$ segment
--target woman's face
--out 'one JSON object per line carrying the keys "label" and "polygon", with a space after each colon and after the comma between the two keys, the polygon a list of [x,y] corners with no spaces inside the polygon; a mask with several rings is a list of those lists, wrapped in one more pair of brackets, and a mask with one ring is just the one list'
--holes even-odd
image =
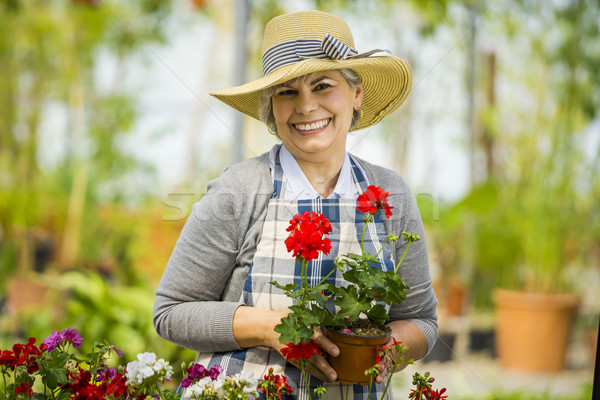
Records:
{"label": "woman's face", "polygon": [[276,89],[272,97],[273,113],[279,136],[283,144],[297,160],[316,162],[342,156],[345,152],[346,136],[350,128],[354,109],[358,109],[362,103],[363,91],[362,87],[354,88],[350,85],[339,71],[332,70],[313,73],[300,79],[286,83]]}

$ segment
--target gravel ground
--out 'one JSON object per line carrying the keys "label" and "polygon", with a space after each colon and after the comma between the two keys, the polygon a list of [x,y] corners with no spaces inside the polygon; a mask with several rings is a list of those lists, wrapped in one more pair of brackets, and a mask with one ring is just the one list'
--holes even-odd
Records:
{"label": "gravel ground", "polygon": [[[407,399],[412,385],[412,376],[414,372],[424,373],[428,371],[435,377],[434,389],[446,387],[449,400],[465,398],[482,398],[503,400],[503,396],[507,393],[522,392],[541,395],[546,393],[548,400],[558,396],[581,394],[583,386],[587,384],[591,385],[593,378],[593,360],[588,349],[584,343],[572,343],[569,348],[569,353],[567,359],[567,368],[557,373],[538,373],[510,370],[503,368],[495,357],[488,352],[470,353],[466,350],[466,345],[458,340],[454,347],[453,353],[450,361],[419,361],[396,374],[393,379],[395,399]],[[590,394],[586,397],[591,399],[591,386],[589,386]]]}
{"label": "gravel ground", "polygon": [[591,382],[593,377],[593,370],[589,369],[578,370],[574,369],[567,369],[559,373],[537,373],[513,371],[503,369],[496,360],[485,356],[472,356],[465,359],[446,362],[439,362],[417,363],[408,367],[403,371],[394,376],[395,399],[407,398],[411,387],[412,374],[416,371],[422,373],[428,371],[436,378],[433,389],[445,387],[450,400],[467,397],[479,398],[492,396],[502,400],[502,394],[515,391],[525,391],[529,393],[548,393],[552,395],[565,395],[579,393],[582,385]]}

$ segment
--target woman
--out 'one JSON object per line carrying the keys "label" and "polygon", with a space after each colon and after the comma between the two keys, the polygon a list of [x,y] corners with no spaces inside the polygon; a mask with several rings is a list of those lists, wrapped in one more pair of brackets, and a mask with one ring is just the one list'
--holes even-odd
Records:
{"label": "woman", "polygon": [[[334,227],[331,252],[311,268],[312,273],[324,275],[331,269],[334,257],[356,248],[363,222],[356,217],[356,198],[369,185],[380,186],[391,193],[390,202],[395,212],[393,218],[381,222],[373,240],[382,242],[386,234],[407,231],[419,234],[424,240],[413,244],[398,273],[410,287],[405,303],[391,307],[389,324],[395,338],[408,346],[407,358],[420,359],[431,349],[437,337],[436,300],[432,290],[422,223],[413,195],[401,177],[389,170],[373,165],[348,154],[345,149],[347,132],[373,125],[395,110],[405,99],[410,89],[411,71],[403,60],[392,56],[372,57],[375,51],[357,54],[351,33],[344,21],[330,14],[316,11],[306,11],[274,17],[266,26],[263,47],[264,77],[244,85],[211,94],[232,107],[265,122],[270,133],[277,135],[282,141],[269,152],[226,169],[221,176],[208,184],[206,194],[195,206],[170,259],[156,293],[154,323],[157,331],[163,338],[199,352],[197,361],[208,367],[219,363],[229,372],[252,371],[258,379],[271,367],[289,377],[295,393],[303,390],[297,368],[285,362],[279,351],[283,347],[274,328],[287,313],[287,304],[282,293],[267,282],[293,274],[294,260],[285,250],[286,227],[294,214],[307,210],[322,211]],[[311,387],[325,382],[328,398],[338,398],[344,388],[336,381],[337,375],[323,356],[315,355],[310,359]],[[336,357],[340,350],[318,331],[313,337],[324,352]],[[399,261],[405,245],[397,241],[386,254],[389,262]],[[367,398],[365,386],[353,385],[354,399]],[[388,371],[382,367],[376,382],[381,383]]]}

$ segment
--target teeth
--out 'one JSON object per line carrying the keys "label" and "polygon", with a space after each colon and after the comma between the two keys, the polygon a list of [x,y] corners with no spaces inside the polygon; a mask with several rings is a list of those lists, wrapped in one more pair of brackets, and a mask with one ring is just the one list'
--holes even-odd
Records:
{"label": "teeth", "polygon": [[311,124],[294,124],[294,125],[298,130],[305,131],[314,130],[322,128],[328,124],[329,123],[329,119],[325,119]]}

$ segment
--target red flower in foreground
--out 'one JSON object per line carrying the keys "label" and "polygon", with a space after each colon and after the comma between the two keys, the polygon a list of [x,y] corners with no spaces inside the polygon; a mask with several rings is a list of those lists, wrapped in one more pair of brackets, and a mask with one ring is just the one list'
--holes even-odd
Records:
{"label": "red flower in foreground", "polygon": [[271,367],[268,372],[269,373],[264,375],[264,380],[259,383],[257,387],[261,389],[267,400],[279,400],[283,394],[291,394],[292,389],[287,382],[287,377],[280,375],[273,375],[273,368]]}
{"label": "red flower in foreground", "polygon": [[291,343],[283,343],[288,347],[285,347],[280,350],[282,354],[286,359],[288,361],[294,360],[298,361],[302,359],[309,359],[314,354],[322,354],[321,350],[313,339],[310,339],[310,341],[306,343],[301,342],[297,344]]}
{"label": "red flower in foreground", "polygon": [[318,252],[321,251],[325,254],[329,254],[331,247],[331,240],[322,236],[333,231],[328,219],[324,217],[321,213],[316,213],[313,211],[307,212],[300,215],[295,215],[290,222],[290,226],[285,230],[291,233],[285,241],[288,252],[293,252],[293,256],[299,261],[309,261],[318,258]]}
{"label": "red flower in foreground", "polygon": [[34,393],[32,387],[31,389],[29,381],[27,381],[22,383],[14,389],[15,394],[22,394],[26,393],[30,396],[33,396]]}
{"label": "red flower in foreground", "polygon": [[385,214],[386,218],[390,218],[393,214],[391,210],[393,207],[389,206],[387,200],[390,192],[385,192],[382,188],[370,185],[365,192],[358,196],[357,200],[358,204],[357,209],[358,210],[366,214],[367,213],[376,214],[380,210],[385,210]]}

